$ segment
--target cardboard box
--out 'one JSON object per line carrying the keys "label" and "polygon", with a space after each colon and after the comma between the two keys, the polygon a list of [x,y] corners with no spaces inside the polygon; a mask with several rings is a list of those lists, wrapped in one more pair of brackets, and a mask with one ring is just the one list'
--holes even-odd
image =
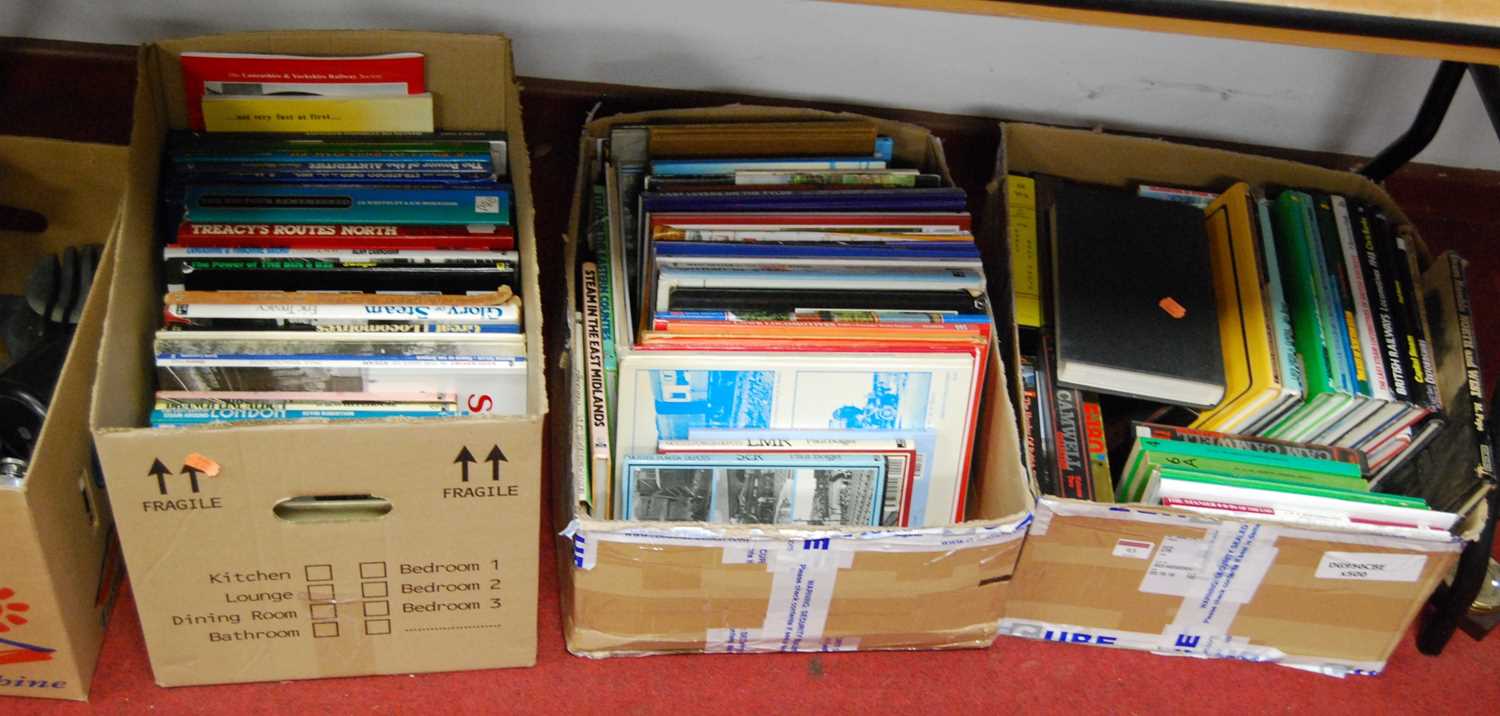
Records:
{"label": "cardboard box", "polygon": [[[847,528],[839,529],[688,523],[642,523],[594,519],[574,497],[584,474],[572,456],[586,436],[574,428],[572,402],[558,414],[557,429],[573,441],[560,440],[556,464],[565,471],[555,483],[556,524],[564,526],[558,548],[564,633],[571,653],[593,657],[674,652],[821,651],[984,647],[993,642],[1000,610],[1033,502],[1021,465],[1016,423],[998,350],[991,350],[977,437],[967,522],[947,527],[920,529]],[[583,198],[592,187],[589,169],[597,154],[597,141],[618,124],[678,122],[861,119],[877,122],[881,134],[894,137],[897,161],[947,176],[941,145],[927,130],[907,124],[811,110],[734,106],[616,116],[592,122],[584,129],[566,265],[575,267]],[[570,374],[571,356],[562,356],[554,366],[568,386],[580,386],[583,376]],[[570,283],[570,317],[576,296]]]}
{"label": "cardboard box", "polygon": [[[110,284],[111,249],[106,249],[57,384],[24,481],[19,485],[0,485],[0,542],[5,546],[0,568],[0,695],[86,700],[104,629],[123,574],[107,496],[94,466],[87,422],[88,398],[95,374],[97,354]],[[0,293],[20,295],[37,259],[72,245],[104,244],[113,232],[125,175],[126,151],[124,147],[16,137],[0,137],[0,204],[39,211],[49,219],[47,231],[40,234],[0,232]]]}
{"label": "cardboard box", "polygon": [[[377,31],[300,31],[227,35],[158,42],[141,48],[127,191],[92,419],[156,681],[163,686],[524,666],[535,661],[538,533],[542,428],[547,406],[542,365],[542,329],[528,159],[509,42],[504,36]],[[164,131],[186,126],[178,55],[185,50],[331,55],[423,51],[438,124],[444,130],[507,130],[522,266],[529,395],[527,416],[348,423],[309,423],[158,430],[145,428],[152,401],[152,335],[161,321],[161,288],[154,271],[160,247],[156,237],[157,181]],[[218,473],[183,469],[195,454],[216,465]],[[337,501],[308,501],[313,496],[343,496]]]}
{"label": "cardboard box", "polygon": [[[1452,569],[1464,542],[1438,543],[1333,529],[1302,529],[1266,522],[1230,520],[1154,506],[1105,504],[1049,497],[1041,499],[1019,562],[1001,623],[1002,633],[1045,640],[1148,650],[1160,653],[1274,662],[1335,675],[1378,673],[1423,603]],[[1293,162],[1151,140],[1024,124],[1004,124],[995,180],[990,187],[991,214],[1004,218],[1002,180],[1008,173],[1044,173],[1078,181],[1123,187],[1138,181],[1175,185],[1225,188],[1238,179],[1257,185],[1306,187],[1375,202],[1401,225],[1410,222],[1379,186],[1358,175]],[[1337,578],[1324,565],[1343,561],[1384,564],[1385,577]],[[1483,506],[1466,517],[1460,532],[1465,540],[1474,538],[1484,521]],[[1002,245],[1007,232],[1000,221],[986,229]]]}

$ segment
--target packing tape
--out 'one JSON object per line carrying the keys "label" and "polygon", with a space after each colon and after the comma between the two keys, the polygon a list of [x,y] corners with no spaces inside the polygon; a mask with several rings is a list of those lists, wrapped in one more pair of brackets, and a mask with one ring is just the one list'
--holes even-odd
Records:
{"label": "packing tape", "polygon": [[930,528],[852,531],[800,528],[765,530],[757,528],[725,528],[698,524],[599,529],[591,528],[591,524],[605,525],[622,524],[575,519],[559,534],[573,542],[575,569],[590,570],[595,566],[600,542],[631,544],[738,549],[740,555],[753,548],[773,550],[791,545],[816,544],[833,551],[910,552],[951,551],[1006,542],[1024,537],[1034,517],[1028,514],[1010,522]]}
{"label": "packing tape", "polygon": [[724,628],[706,630],[704,651],[713,653],[808,652],[857,651],[858,637],[825,637],[823,633],[839,571],[850,567],[857,552],[932,552],[945,553],[1022,539],[1031,521],[1031,514],[1011,522],[942,528],[849,532],[791,529],[766,532],[752,528],[740,535],[697,525],[599,530],[590,530],[577,518],[561,533],[574,543],[574,568],[585,570],[594,569],[601,541],[645,545],[691,546],[722,549],[722,564],[764,565],[773,576],[765,617],[758,629]]}
{"label": "packing tape", "polygon": [[1148,651],[1162,655],[1217,659],[1227,659],[1271,663],[1334,677],[1378,675],[1384,667],[1384,662],[1369,662],[1320,657],[1309,657],[1284,653],[1274,647],[1251,645],[1246,638],[1236,637],[1203,638],[1191,644],[1163,645],[1162,635],[1091,627],[1083,627],[1007,617],[1000,620],[999,633],[1007,636],[1056,642]]}
{"label": "packing tape", "polygon": [[1170,640],[1172,649],[1199,643],[1206,639],[1229,638],[1228,631],[1240,607],[1251,600],[1278,553],[1274,543],[1278,534],[1277,528],[1258,524],[1227,522],[1216,525],[1203,539],[1165,537],[1158,549],[1139,588],[1143,592],[1184,597],[1179,610],[1163,635],[1164,643]]}

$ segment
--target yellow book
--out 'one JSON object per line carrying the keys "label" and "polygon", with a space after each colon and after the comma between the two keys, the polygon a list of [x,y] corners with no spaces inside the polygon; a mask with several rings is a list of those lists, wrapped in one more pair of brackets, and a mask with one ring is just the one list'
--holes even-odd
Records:
{"label": "yellow book", "polygon": [[434,132],[432,95],[428,94],[348,97],[208,95],[202,98],[202,107],[206,130],[212,132],[284,132],[307,133],[392,132]]}
{"label": "yellow book", "polygon": [[1210,249],[1225,371],[1225,394],[1219,404],[1201,413],[1192,428],[1231,433],[1244,429],[1283,394],[1273,354],[1272,330],[1264,296],[1253,211],[1248,184],[1238,182],[1205,209],[1205,226],[1211,243]]}
{"label": "yellow book", "polygon": [[1037,241],[1036,196],[1035,181],[1029,177],[1009,174],[1005,180],[1007,221],[1012,279],[1014,311],[1017,323],[1022,326],[1039,327],[1043,325],[1042,294]]}

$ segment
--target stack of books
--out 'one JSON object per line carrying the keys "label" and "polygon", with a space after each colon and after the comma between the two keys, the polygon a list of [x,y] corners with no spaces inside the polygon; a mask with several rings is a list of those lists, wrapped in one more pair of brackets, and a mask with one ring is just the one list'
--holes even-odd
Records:
{"label": "stack of books", "polygon": [[1461,259],[1441,257],[1424,279],[1414,245],[1378,207],[1346,197],[1294,189],[1260,190],[1239,182],[1221,193],[1142,184],[1135,191],[1083,185],[1041,176],[1008,176],[1006,199],[1016,313],[1023,357],[1018,377],[1028,464],[1045,494],[1082,499],[1150,503],[1314,525],[1378,525],[1442,538],[1473,495],[1471,475],[1434,475],[1419,481],[1406,466],[1455,418],[1471,425],[1475,409],[1466,397],[1446,413],[1438,373],[1454,376],[1449,394],[1478,394],[1458,388],[1478,359],[1458,345],[1441,352],[1430,325],[1441,318],[1445,327],[1468,325]]}
{"label": "stack of books", "polygon": [[992,330],[980,257],[973,240],[965,195],[946,176],[905,156],[928,157],[929,146],[899,148],[870,121],[837,121],[617,125],[603,143],[580,283],[583,318],[578,338],[585,364],[591,507],[595,517],[744,523],[915,526],[950,524],[963,519],[973,437]]}
{"label": "stack of books", "polygon": [[[526,406],[525,336],[521,331],[520,290],[505,137],[495,133],[393,133],[384,121],[358,118],[336,124],[337,134],[178,132],[169,137],[163,175],[165,317],[155,342],[158,389],[154,427],[261,420],[443,417],[476,413],[523,414]],[[215,91],[249,91],[228,81],[284,59],[232,54],[214,58],[224,80],[205,79],[200,56],[183,56],[191,118],[207,114]],[[370,58],[318,58],[319,71],[338,77],[375,77],[397,56],[419,91],[422,56],[407,54]],[[355,108],[362,96],[346,86],[329,93]],[[303,125],[291,121],[256,127],[281,131]],[[196,115],[194,87],[206,92]],[[277,91],[314,91],[304,83]]]}

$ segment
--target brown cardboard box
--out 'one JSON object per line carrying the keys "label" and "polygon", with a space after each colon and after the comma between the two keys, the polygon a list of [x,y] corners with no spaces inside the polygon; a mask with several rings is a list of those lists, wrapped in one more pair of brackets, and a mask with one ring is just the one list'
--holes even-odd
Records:
{"label": "brown cardboard box", "polygon": [[[0,543],[4,543],[4,557],[0,559],[0,695],[86,700],[106,622],[123,573],[107,497],[93,465],[87,419],[89,390],[95,375],[97,352],[110,284],[111,249],[106,249],[50,404],[49,411],[24,481],[19,485],[0,485]],[[22,294],[27,276],[38,258],[72,245],[103,244],[113,233],[125,174],[126,152],[124,147],[5,136],[0,139],[0,204],[41,211],[50,222],[43,234],[0,232],[0,294]]]}
{"label": "brown cardboard box", "polygon": [[[127,192],[92,418],[156,681],[163,686],[533,665],[535,659],[538,532],[542,427],[547,406],[542,365],[542,329],[528,161],[509,42],[502,36],[380,31],[302,31],[238,34],[158,42],[141,48]],[[152,333],[160,322],[161,292],[154,273],[158,167],[165,130],[186,126],[177,56],[185,50],[337,55],[423,51],[440,129],[508,131],[523,281],[529,395],[527,416],[325,424],[309,423],[160,430],[145,428],[152,398]],[[188,474],[183,465],[196,453],[217,464],[218,473]],[[359,496],[334,503],[288,502],[312,496]],[[457,461],[466,449],[477,464]]]}
{"label": "brown cardboard box", "polygon": [[[571,653],[590,657],[669,652],[819,651],[984,647],[993,641],[1004,595],[1033,501],[1021,468],[1016,425],[998,350],[992,350],[976,447],[967,522],[945,528],[911,529],[850,528],[843,530],[595,520],[576,499],[585,479],[577,454],[587,437],[572,423],[572,402],[557,423],[572,434],[572,452],[555,460],[568,470],[556,482],[556,525],[568,525],[559,538],[559,564],[565,637]],[[880,134],[894,137],[897,160],[947,176],[941,145],[927,130],[907,124],[811,110],[732,106],[618,116],[589,123],[583,135],[566,265],[575,266],[583,201],[593,186],[590,172],[600,140],[616,125],[638,123],[859,119],[877,122]],[[566,383],[578,389],[584,376],[569,375],[570,355],[556,365]]]}
{"label": "brown cardboard box", "polygon": [[[1041,499],[1018,565],[1001,626],[1002,633],[1046,640],[1152,650],[1160,653],[1270,661],[1331,674],[1378,673],[1424,601],[1454,565],[1463,542],[1439,543],[1330,529],[1301,529],[1270,523],[1228,520],[1158,507],[1113,505],[1047,497]],[[990,186],[990,204],[1003,202],[1002,179],[1009,173],[1044,173],[1085,182],[1121,186],[1140,181],[1172,185],[1224,188],[1238,179],[1259,185],[1308,187],[1374,202],[1404,225],[1407,218],[1379,187],[1361,176],[1292,162],[1150,140],[1023,124],[1005,124],[995,180]],[[1324,578],[1319,566],[1340,561],[1384,563],[1390,575],[1383,579]],[[1472,540],[1484,519],[1482,506],[1466,519],[1461,534]],[[1005,227],[997,222],[986,230],[1002,243]]]}

